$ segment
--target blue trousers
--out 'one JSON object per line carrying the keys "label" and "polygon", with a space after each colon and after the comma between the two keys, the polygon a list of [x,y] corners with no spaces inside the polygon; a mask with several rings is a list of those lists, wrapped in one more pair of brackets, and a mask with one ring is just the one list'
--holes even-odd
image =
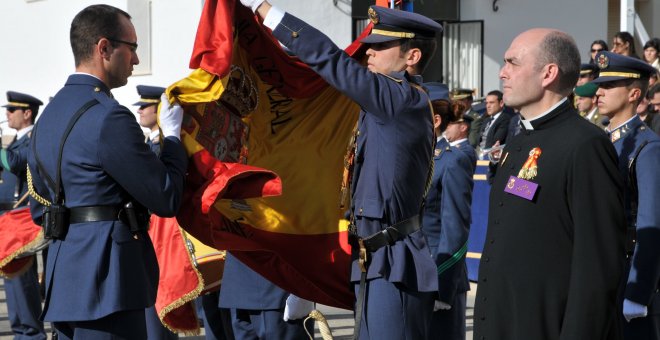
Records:
{"label": "blue trousers", "polygon": [[[427,339],[428,325],[431,320],[431,315],[433,311],[434,296],[435,292],[423,292],[411,291],[380,278],[367,281],[365,287],[365,296],[359,340],[405,340],[414,340]],[[359,283],[354,283],[355,293],[358,297],[359,289]]]}
{"label": "blue trousers", "polygon": [[38,319],[42,311],[37,269],[37,262],[35,257],[33,265],[25,272],[18,276],[10,279],[5,279],[5,288],[9,322],[15,339],[46,339],[43,323]]}
{"label": "blue trousers", "polygon": [[198,304],[198,314],[203,315],[206,340],[233,340],[235,339],[233,334],[230,308],[219,308],[219,291],[217,291],[200,296],[196,301],[197,306]]}
{"label": "blue trousers", "polygon": [[[232,308],[231,311],[233,333],[236,340],[289,340],[308,339],[303,326],[303,319],[299,320],[284,322],[283,317],[284,309],[268,310],[256,310],[236,309]],[[314,332],[314,324],[311,320],[307,323],[310,333]]]}
{"label": "blue trousers", "polygon": [[178,339],[178,335],[172,332],[164,326],[158,317],[157,313],[154,306],[145,309],[145,316],[147,332],[147,339],[152,340],[171,340]]}
{"label": "blue trousers", "polygon": [[435,340],[466,340],[466,299],[467,293],[457,293],[454,300],[451,304],[452,308],[448,310],[440,310],[433,312],[431,321],[429,325],[430,327],[428,338]]}
{"label": "blue trousers", "polygon": [[135,340],[142,340],[147,339],[145,312],[144,308],[139,310],[123,311],[114,313],[98,320],[67,322],[54,322],[54,327],[58,335],[58,340],[116,340],[120,339]]}

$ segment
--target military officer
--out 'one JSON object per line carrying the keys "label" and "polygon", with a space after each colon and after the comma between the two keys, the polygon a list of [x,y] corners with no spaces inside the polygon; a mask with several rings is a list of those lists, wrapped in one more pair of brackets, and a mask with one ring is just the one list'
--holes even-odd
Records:
{"label": "military officer", "polygon": [[[140,97],[139,101],[132,105],[139,106],[138,110],[139,118],[139,125],[150,130],[146,143],[156,155],[160,155],[160,132],[157,122],[157,113],[158,105],[161,101],[161,97],[165,91],[165,88],[153,86],[139,85],[136,88]],[[178,335],[165,327],[160,320],[153,305],[145,310],[145,314],[147,331],[147,338],[151,340],[164,339],[178,339]]]}
{"label": "military officer", "polygon": [[165,91],[166,89],[162,87],[142,85],[137,85],[137,91],[140,96],[140,100],[132,105],[138,106],[139,122],[140,126],[149,129],[149,134],[146,141],[150,148],[158,155],[160,152],[160,133],[157,121],[157,111],[161,96]]}
{"label": "military officer", "polygon": [[580,73],[576,86],[580,86],[590,82],[591,81],[597,77],[598,77],[598,68],[595,64],[589,63],[582,63],[580,67]]}
{"label": "military officer", "polygon": [[[652,66],[640,60],[604,51],[597,55],[596,63],[600,68],[600,76],[592,82],[599,86],[597,93],[599,111],[611,119],[607,130],[619,157],[619,168],[626,184],[625,199],[626,216],[629,228],[628,263],[626,276],[627,280],[623,297],[622,314],[625,319],[624,326],[625,338],[638,340],[651,339],[660,339],[660,271],[660,202],[657,198],[657,194],[660,190],[660,178],[657,173],[660,168],[660,138],[644,124],[636,113],[637,106],[644,96],[648,87],[648,78],[656,71]],[[636,242],[632,243],[636,234]]]}
{"label": "military officer", "polygon": [[[2,200],[0,204],[0,211],[4,212],[19,206],[25,206],[28,202],[21,197],[27,192],[26,173],[27,158],[30,142],[30,133],[42,102],[38,99],[30,95],[12,91],[8,91],[6,109],[8,127],[17,130],[16,139],[6,148],[0,149],[0,158],[2,166],[2,182],[0,186],[0,196]],[[46,339],[43,323],[38,319],[42,311],[37,270],[37,260],[23,273],[13,278],[5,279],[5,290],[9,321],[15,338],[20,339]]]}
{"label": "military officer", "polygon": [[441,31],[441,26],[432,20],[417,14],[376,6],[370,7],[369,16],[374,25],[370,34],[360,42],[368,44],[366,67],[350,57],[316,29],[262,0],[240,0],[258,14],[275,37],[330,84],[353,99],[362,109],[358,119],[355,150],[355,162],[352,173],[351,227],[353,260],[351,278],[356,294],[356,328],[353,332],[362,339],[424,339],[432,312],[434,294],[437,290],[436,267],[424,238],[419,220],[425,187],[430,172],[433,144],[432,115],[427,94],[421,87],[421,73],[429,62],[435,49],[437,32]]}
{"label": "military officer", "polygon": [[469,144],[475,149],[479,143],[480,135],[479,133],[481,129],[484,115],[480,114],[472,108],[474,91],[475,90],[462,88],[454,88],[450,93],[450,99],[452,103],[460,103],[465,109],[464,115],[471,116],[472,121],[468,135]]}
{"label": "military officer", "polygon": [[466,153],[451,145],[442,135],[451,124],[458,124],[462,117],[462,112],[457,114],[451,111],[448,105],[441,105],[442,100],[448,104],[449,100],[444,84],[436,83],[426,83],[425,87],[429,90],[429,96],[434,106],[434,127],[437,139],[434,155],[434,172],[430,188],[426,197],[423,219],[423,230],[433,257],[437,266],[438,286],[439,290],[434,305],[434,311],[428,334],[428,339],[466,339],[466,297],[469,285],[465,260],[471,215],[471,202],[473,183],[474,165]]}
{"label": "military officer", "polygon": [[28,158],[28,174],[32,179],[30,207],[35,224],[43,223],[46,236],[52,239],[46,269],[46,292],[43,319],[53,323],[60,339],[146,339],[145,308],[154,305],[159,275],[154,249],[147,232],[149,217],[147,210],[164,217],[175,216],[182,198],[187,157],[180,139],[180,133],[183,110],[178,104],[171,105],[166,98],[162,105],[159,121],[163,136],[160,159],[144,143],[144,135],[131,112],[114,99],[110,90],[125,85],[134,65],[138,64],[136,32],[127,12],[108,5],[92,5],[79,12],[72,21],[70,35],[76,70],[46,107],[33,131],[31,152]]}
{"label": "military officer", "polygon": [[[301,302],[307,306],[300,306],[303,310],[294,317],[285,316],[286,303],[291,295],[245,265],[228,252],[226,257],[222,283],[221,287],[219,307],[224,308],[230,308],[231,316],[231,324],[234,336],[236,340],[259,339],[274,339],[291,340],[307,338],[302,318],[307,316],[314,306],[311,302]],[[311,320],[306,328],[314,330],[314,324]],[[298,299],[294,295],[293,299]]]}
{"label": "military officer", "polygon": [[623,267],[625,232],[622,194],[623,184],[617,168],[616,151],[603,132],[579,116],[567,97],[571,94],[579,75],[580,55],[573,38],[558,30],[536,28],[523,32],[514,39],[504,56],[504,65],[500,72],[505,104],[520,111],[523,130],[504,147],[490,192],[488,226],[480,264],[474,316],[474,339],[501,340],[531,339],[538,340],[565,339],[617,339],[620,331],[616,326],[616,295]]}
{"label": "military officer", "polygon": [[576,87],[574,91],[576,98],[577,105],[576,107],[580,115],[592,123],[601,128],[605,128],[601,123],[603,118],[599,112],[596,103],[597,102],[596,93],[598,86],[592,83],[588,83]]}
{"label": "military officer", "polygon": [[475,171],[476,167],[477,157],[474,147],[469,144],[468,136],[473,119],[471,115],[464,114],[463,105],[456,103],[451,103],[451,109],[454,115],[458,118],[454,121],[450,122],[446,129],[444,130],[443,135],[451,146],[457,147],[460,150],[467,155]]}

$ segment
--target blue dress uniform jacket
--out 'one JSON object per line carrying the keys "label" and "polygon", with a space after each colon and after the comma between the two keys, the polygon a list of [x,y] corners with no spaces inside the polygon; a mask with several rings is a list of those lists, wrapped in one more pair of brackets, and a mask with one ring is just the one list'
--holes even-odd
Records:
{"label": "blue dress uniform jacket", "polygon": [[223,282],[221,286],[219,308],[231,308],[232,329],[236,339],[275,339],[290,340],[306,338],[302,320],[285,322],[283,318],[284,310],[288,293],[252,270],[229,253],[226,257],[223,278]]}
{"label": "blue dress uniform jacket", "polygon": [[[97,78],[84,74],[74,74],[69,77],[65,85],[55,96],[43,112],[33,132],[35,151],[49,176],[55,178],[59,145],[65,129],[74,113],[92,98],[99,102],[82,115],[70,133],[63,149],[61,171],[66,207],[101,206],[121,206],[132,199],[139,202],[155,214],[166,217],[175,215],[180,204],[183,188],[187,157],[180,141],[175,138],[165,138],[160,160],[144,142],[144,136],[132,113],[113,99],[107,87]],[[46,295],[43,318],[48,321],[72,321],[95,320],[119,311],[141,310],[155,303],[158,275],[158,268],[152,243],[146,232],[134,235],[125,224],[118,220],[71,224],[64,240],[54,240],[50,247],[46,271]],[[52,189],[47,187],[35,161],[35,154],[29,154],[29,166],[37,193],[51,201],[55,195]],[[42,207],[32,200],[31,211],[36,223],[41,223]]]}
{"label": "blue dress uniform jacket", "polygon": [[[489,340],[550,340],[619,339],[620,331],[617,320],[616,295],[624,265],[625,219],[623,208],[623,182],[617,168],[616,151],[602,130],[580,117],[565,98],[560,105],[546,115],[530,122],[534,129],[523,131],[506,144],[490,192],[488,227],[480,264],[474,319],[474,338]],[[512,176],[517,177],[533,148],[539,148],[541,153],[537,160],[537,174],[529,180],[539,185],[534,197],[530,200],[505,192]]]}
{"label": "blue dress uniform jacket", "polygon": [[[5,290],[9,322],[16,339],[46,339],[43,324],[38,318],[42,312],[36,261],[35,259],[34,265],[22,274],[10,279],[5,279]],[[7,149],[0,151],[0,155],[4,170],[1,176],[3,181],[0,185],[0,201],[6,208],[13,204],[24,195],[27,190],[26,177],[27,156],[30,144],[29,133],[10,144]],[[28,200],[20,205],[25,206]]]}
{"label": "blue dress uniform jacket", "polygon": [[449,311],[440,311],[434,312],[429,336],[432,338],[465,339],[465,294],[469,289],[465,259],[469,229],[471,221],[471,207],[474,167],[467,155],[455,147],[451,147],[443,137],[436,145],[434,156],[434,173],[431,186],[427,195],[424,211],[423,230],[427,238],[431,253],[437,265],[439,293],[437,299],[452,306]]}
{"label": "blue dress uniform jacket", "polygon": [[[626,339],[660,339],[660,294],[658,290],[660,286],[660,222],[660,201],[657,196],[660,191],[660,177],[658,173],[660,166],[660,138],[647,126],[640,119],[638,115],[634,118],[623,126],[611,132],[612,139],[619,158],[619,168],[623,175],[626,182],[626,209],[629,226],[636,222],[637,238],[634,252],[629,262],[624,298],[648,307],[649,316],[632,320],[624,323],[624,328]],[[648,143],[641,150],[637,158],[635,169],[638,192],[638,205],[636,221],[632,221],[630,201],[629,164],[643,143]]]}
{"label": "blue dress uniform jacket", "polygon": [[[431,109],[428,94],[417,87],[421,82],[421,76],[411,76],[404,72],[387,75],[374,73],[346,54],[319,31],[289,14],[285,14],[273,33],[275,37],[330,84],[360,105],[361,109],[358,120],[354,167],[351,188],[351,209],[358,236],[366,238],[392,225],[420,214],[434,145]],[[359,337],[374,339],[419,339],[425,337],[433,306],[433,294],[438,288],[434,262],[430,255],[422,230],[416,230],[391,245],[382,247],[370,254],[370,261],[366,275],[364,306]],[[351,282],[360,282],[361,273],[358,265],[358,248],[353,244],[352,255]],[[354,289],[359,291],[359,284],[354,284]]]}
{"label": "blue dress uniform jacket", "polygon": [[[329,83],[359,104],[362,109],[359,116],[352,189],[352,203],[358,235],[365,238],[391,225],[419,214],[428,174],[433,144],[432,116],[428,95],[413,84],[421,84],[421,77],[411,76],[404,72],[388,75],[373,73],[346,54],[316,29],[287,13],[273,32],[274,36]],[[431,257],[422,232],[418,230],[391,246],[386,246],[373,253],[368,270],[367,279],[381,278],[411,290],[422,292],[433,292],[437,290],[437,278],[435,274],[435,265]],[[352,282],[360,281],[360,272],[357,263],[357,249],[353,249]]]}
{"label": "blue dress uniform jacket", "polygon": [[[457,148],[467,156],[469,161],[472,166],[472,171],[473,175],[476,170],[477,158],[475,148],[470,145],[468,140],[466,140],[462,142],[455,145],[453,145]],[[437,144],[436,147],[437,149]]]}

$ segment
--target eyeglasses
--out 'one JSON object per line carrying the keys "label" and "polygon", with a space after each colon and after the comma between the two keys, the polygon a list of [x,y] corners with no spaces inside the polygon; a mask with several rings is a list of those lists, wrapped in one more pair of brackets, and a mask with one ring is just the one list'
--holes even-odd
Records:
{"label": "eyeglasses", "polygon": [[13,113],[17,110],[24,110],[23,108],[15,107],[9,107],[5,109],[7,110],[7,111],[11,113]]}
{"label": "eyeglasses", "polygon": [[603,51],[603,49],[593,49],[592,47],[591,52],[593,53],[597,53]]}
{"label": "eyeglasses", "polygon": [[126,41],[112,38],[105,38],[112,42],[125,44],[131,47],[131,49],[134,53],[137,49],[139,44],[135,43]]}

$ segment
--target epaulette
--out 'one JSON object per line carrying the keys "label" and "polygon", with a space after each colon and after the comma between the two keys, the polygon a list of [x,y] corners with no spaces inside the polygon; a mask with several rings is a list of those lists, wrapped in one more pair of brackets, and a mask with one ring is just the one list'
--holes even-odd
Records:
{"label": "epaulette", "polygon": [[98,100],[101,105],[106,106],[111,106],[115,104],[116,102],[113,97],[111,93],[108,92],[103,90],[102,88],[97,86],[98,87],[94,87],[93,91],[94,91],[93,95],[92,95],[94,99]]}
{"label": "epaulette", "polygon": [[434,157],[438,157],[441,153],[447,151],[451,151],[451,146],[447,146],[444,148],[435,148],[434,151]]}

